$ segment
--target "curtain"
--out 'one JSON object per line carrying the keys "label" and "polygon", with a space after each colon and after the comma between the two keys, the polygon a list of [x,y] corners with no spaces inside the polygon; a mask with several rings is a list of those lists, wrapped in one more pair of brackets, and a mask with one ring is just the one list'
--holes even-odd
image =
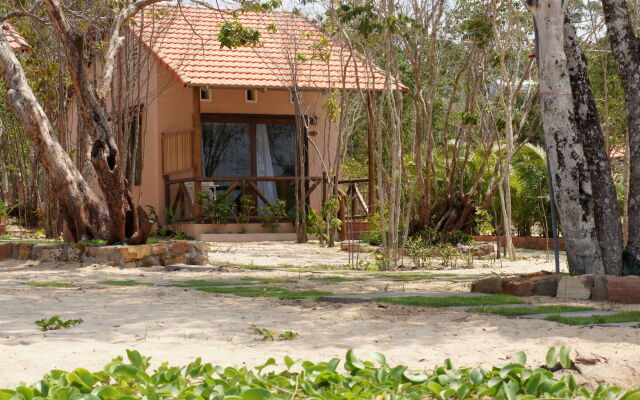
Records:
{"label": "curtain", "polygon": [[[274,172],[270,148],[268,133],[266,124],[256,124],[256,150],[257,172],[257,177],[270,177],[274,176]],[[264,196],[270,203],[274,203],[277,199],[276,183],[273,181],[264,181],[262,182],[258,182],[257,186]],[[258,207],[264,207],[266,205],[262,199],[258,198]]]}

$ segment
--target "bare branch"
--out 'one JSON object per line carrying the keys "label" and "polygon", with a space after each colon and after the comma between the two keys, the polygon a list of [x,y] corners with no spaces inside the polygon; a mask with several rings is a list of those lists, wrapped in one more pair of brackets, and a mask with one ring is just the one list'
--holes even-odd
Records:
{"label": "bare branch", "polygon": [[97,89],[97,94],[101,99],[105,99],[110,87],[113,76],[115,59],[119,49],[123,42],[124,38],[120,35],[120,31],[124,23],[144,8],[164,0],[139,0],[123,9],[117,16],[112,25],[107,51],[105,55],[105,60],[103,74]]}

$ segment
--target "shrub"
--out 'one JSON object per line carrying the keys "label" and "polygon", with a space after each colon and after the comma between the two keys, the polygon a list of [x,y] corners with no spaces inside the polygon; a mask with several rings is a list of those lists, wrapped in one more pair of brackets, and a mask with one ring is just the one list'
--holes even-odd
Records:
{"label": "shrub", "polygon": [[215,200],[211,196],[211,192],[206,190],[198,193],[198,202],[202,207],[202,214],[204,219],[210,221],[215,224],[227,224],[229,217],[235,215],[236,211],[236,204],[231,201],[229,193],[222,191],[217,193]]}
{"label": "shrub", "polygon": [[577,398],[635,400],[640,397],[640,389],[623,393],[620,388],[601,383],[593,392],[579,386],[572,374],[565,372],[556,377],[549,367],[527,368],[525,354],[521,352],[512,355],[509,363],[501,367],[455,368],[449,359],[432,371],[414,371],[403,365],[390,366],[382,354],[374,353],[376,363],[360,360],[351,350],[347,351],[344,361],[334,358],[329,361],[316,363],[284,357],[285,370],[264,372],[265,368],[277,366],[275,359],[271,358],[261,365],[251,369],[244,367],[218,367],[198,359],[182,368],[163,363],[154,371],[149,371],[150,358],[142,356],[136,351],[127,350],[128,362],[119,357],[106,365],[101,371],[93,373],[81,367],[72,371],[52,370],[34,385],[0,390],[0,399],[93,399],[97,400],[124,399],[259,399],[426,399],[461,399],[484,398],[533,400],[539,398]]}
{"label": "shrub", "polygon": [[423,236],[418,235],[409,238],[406,245],[407,253],[414,263],[415,267],[420,268],[424,268],[429,266],[429,258],[432,254],[433,250],[431,242]]}

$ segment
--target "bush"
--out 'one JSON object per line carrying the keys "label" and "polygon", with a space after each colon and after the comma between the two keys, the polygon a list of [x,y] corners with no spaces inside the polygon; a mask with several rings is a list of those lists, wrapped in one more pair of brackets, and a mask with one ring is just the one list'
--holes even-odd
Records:
{"label": "bush", "polygon": [[[389,399],[422,399],[431,398],[454,399],[487,398],[533,400],[539,398],[577,398],[634,400],[640,397],[640,389],[624,393],[618,388],[601,383],[593,393],[579,386],[572,375],[563,371],[556,377],[549,367],[526,368],[526,356],[522,352],[512,355],[509,363],[502,367],[454,368],[449,359],[432,371],[413,371],[404,365],[390,366],[382,354],[374,353],[375,363],[361,360],[349,349],[342,364],[337,357],[327,362],[314,362],[284,358],[286,369],[279,372],[264,372],[265,368],[278,365],[272,357],[263,365],[250,369],[246,367],[219,367],[197,360],[182,368],[163,363],[153,372],[149,371],[150,358],[142,356],[136,351],[127,350],[128,362],[119,357],[106,365],[102,371],[93,373],[81,367],[72,371],[52,370],[34,385],[0,390],[0,399],[50,399],[55,400],[82,399],[106,400],[115,399],[239,399]],[[561,363],[559,369],[564,370],[566,363]]]}

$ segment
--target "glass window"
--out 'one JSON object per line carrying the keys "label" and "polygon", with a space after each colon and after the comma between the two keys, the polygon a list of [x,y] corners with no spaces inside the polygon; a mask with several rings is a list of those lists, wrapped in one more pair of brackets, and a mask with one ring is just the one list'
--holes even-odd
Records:
{"label": "glass window", "polygon": [[247,177],[251,176],[251,142],[249,136],[249,125],[245,123],[202,123],[202,154],[203,176],[208,177]]}

